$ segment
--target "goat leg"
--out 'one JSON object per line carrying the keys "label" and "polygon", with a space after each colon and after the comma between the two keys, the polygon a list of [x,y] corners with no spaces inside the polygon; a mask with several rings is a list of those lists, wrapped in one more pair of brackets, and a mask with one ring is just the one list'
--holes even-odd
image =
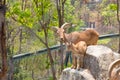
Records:
{"label": "goat leg", "polygon": [[81,60],[81,68],[85,67],[84,66],[84,55],[81,55],[80,62]]}
{"label": "goat leg", "polygon": [[74,69],[76,69],[77,65],[77,58],[73,55],[72,54],[72,59],[73,59],[71,68]]}
{"label": "goat leg", "polygon": [[82,69],[84,66],[83,67],[84,61],[84,55],[80,55],[78,58],[78,63],[77,68],[79,71],[81,67]]}
{"label": "goat leg", "polygon": [[79,56],[78,59],[77,70],[80,70],[81,66],[81,58]]}

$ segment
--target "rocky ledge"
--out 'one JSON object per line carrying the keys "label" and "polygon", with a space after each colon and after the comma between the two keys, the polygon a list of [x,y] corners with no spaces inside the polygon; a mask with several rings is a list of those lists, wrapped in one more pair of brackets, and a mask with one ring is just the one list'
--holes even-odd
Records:
{"label": "rocky ledge", "polygon": [[61,75],[60,80],[107,80],[108,78],[108,68],[111,63],[115,60],[120,58],[120,54],[114,52],[109,48],[105,46],[100,45],[97,45],[93,46],[88,46],[86,53],[86,55],[84,61],[84,69],[80,69],[79,71],[74,69],[68,68],[64,69]]}

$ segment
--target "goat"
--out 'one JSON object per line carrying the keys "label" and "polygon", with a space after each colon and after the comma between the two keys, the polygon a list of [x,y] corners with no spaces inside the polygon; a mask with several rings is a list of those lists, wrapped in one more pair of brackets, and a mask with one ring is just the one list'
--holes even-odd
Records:
{"label": "goat", "polygon": [[[120,67],[120,66],[117,65],[120,65],[120,59],[119,59],[117,60],[116,60],[110,64],[110,65],[108,69],[109,78],[111,78],[108,80],[119,80],[120,78],[120,68],[115,67],[117,66]],[[115,68],[115,69],[114,70],[114,68]]]}
{"label": "goat", "polygon": [[[70,45],[68,44],[72,43],[76,45],[77,45],[77,43],[81,41],[85,41],[85,42],[87,46],[92,45],[96,45],[99,37],[99,33],[93,29],[88,29],[84,31],[80,32],[75,32],[77,31],[73,32],[69,33],[70,34],[65,33],[65,28],[67,28],[71,25],[68,23],[66,23],[62,25],[61,28],[58,28],[54,27],[53,29],[55,32],[55,34],[56,32],[59,37],[61,41],[63,41],[66,45]],[[73,64],[73,67],[74,65],[76,69],[76,58],[75,60],[74,58],[75,62],[74,60],[72,64]],[[72,56],[73,58],[75,57],[73,56]]]}
{"label": "goat", "polygon": [[69,28],[67,27],[71,24],[67,23],[66,23],[62,25],[61,28],[58,28],[54,27],[53,29],[55,32],[55,34],[56,32],[60,39],[61,40],[65,43],[74,43],[75,44],[79,42],[80,41],[85,41],[87,45],[87,46],[92,45],[96,45],[99,37],[99,33],[93,29],[88,29],[84,31],[80,32],[77,32],[77,31],[69,33],[70,34],[65,33],[64,27],[65,28]]}
{"label": "goat", "polygon": [[[70,50],[71,50],[74,56],[73,60],[74,62],[74,63],[71,68],[77,69],[76,68],[76,66],[78,70],[82,67],[83,69],[83,64],[85,53],[86,53],[87,45],[85,41],[81,41],[76,44],[71,43],[71,44],[66,47]],[[78,61],[78,62],[77,63],[77,61]]]}

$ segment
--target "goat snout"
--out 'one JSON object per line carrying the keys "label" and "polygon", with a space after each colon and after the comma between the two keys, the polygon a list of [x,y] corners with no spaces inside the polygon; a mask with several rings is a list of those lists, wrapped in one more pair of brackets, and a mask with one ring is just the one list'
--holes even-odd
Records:
{"label": "goat snout", "polygon": [[62,38],[61,38],[60,37],[61,41],[65,40]]}

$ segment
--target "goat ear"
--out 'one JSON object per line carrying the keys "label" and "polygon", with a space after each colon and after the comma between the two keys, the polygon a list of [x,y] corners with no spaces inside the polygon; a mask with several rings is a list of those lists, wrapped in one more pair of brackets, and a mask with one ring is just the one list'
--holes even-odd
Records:
{"label": "goat ear", "polygon": [[52,31],[57,32],[58,28],[56,27],[52,27],[51,29]]}

